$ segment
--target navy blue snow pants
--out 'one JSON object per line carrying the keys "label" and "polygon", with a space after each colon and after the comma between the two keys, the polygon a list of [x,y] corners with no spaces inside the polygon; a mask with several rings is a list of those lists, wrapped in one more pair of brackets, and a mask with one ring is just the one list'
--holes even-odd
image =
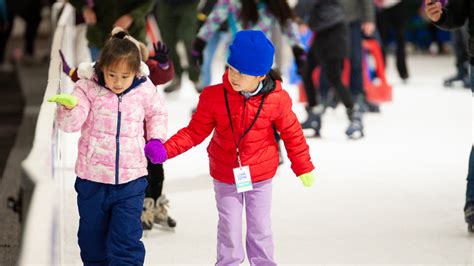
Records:
{"label": "navy blue snow pants", "polygon": [[78,242],[81,252],[81,259],[85,265],[143,265],[145,253],[144,245],[140,240],[142,236],[141,215],[146,187],[148,185],[146,177],[143,177],[125,184],[115,185],[92,182],[78,177],[75,183],[75,189],[78,194],[77,201],[80,218],[78,234]]}

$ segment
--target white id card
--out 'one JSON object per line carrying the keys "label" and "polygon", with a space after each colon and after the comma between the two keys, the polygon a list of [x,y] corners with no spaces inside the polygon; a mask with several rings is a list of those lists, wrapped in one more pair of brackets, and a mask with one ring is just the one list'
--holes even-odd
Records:
{"label": "white id card", "polygon": [[248,191],[253,190],[253,188],[250,173],[249,168],[248,166],[244,166],[242,167],[238,167],[233,169],[235,182],[238,194],[239,193]]}

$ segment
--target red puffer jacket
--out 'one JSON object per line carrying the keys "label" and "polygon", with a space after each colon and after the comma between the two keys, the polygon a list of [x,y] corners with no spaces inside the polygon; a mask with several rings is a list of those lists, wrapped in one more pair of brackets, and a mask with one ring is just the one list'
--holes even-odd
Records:
{"label": "red puffer jacket", "polygon": [[[197,108],[188,126],[180,130],[165,143],[168,158],[172,158],[199,144],[214,130],[208,149],[210,165],[210,176],[222,182],[231,184],[235,183],[233,175],[233,168],[238,167],[236,151],[236,142],[253,121],[263,97],[265,97],[263,107],[254,125],[241,142],[239,147],[242,166],[250,166],[250,172],[253,182],[259,182],[274,177],[279,162],[278,147],[275,139],[273,125],[278,130],[285,145],[291,164],[291,168],[297,176],[310,172],[314,169],[309,153],[309,149],[302,132],[301,126],[291,108],[292,103],[288,93],[281,88],[280,80],[275,81],[267,77],[264,82],[264,87],[257,95],[247,99],[242,95],[232,89],[226,72],[223,76],[223,83],[205,88],[201,94]],[[235,136],[232,132],[225,101],[224,92],[226,89]]]}

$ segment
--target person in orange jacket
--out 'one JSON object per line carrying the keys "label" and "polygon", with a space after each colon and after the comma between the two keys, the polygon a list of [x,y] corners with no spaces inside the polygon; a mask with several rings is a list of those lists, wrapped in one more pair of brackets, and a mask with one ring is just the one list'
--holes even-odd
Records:
{"label": "person in orange jacket", "polygon": [[[278,146],[274,136],[274,127],[279,132],[287,150],[293,172],[302,180],[304,186],[311,186],[313,182],[313,166],[308,147],[298,120],[291,108],[292,102],[288,93],[282,89],[281,78],[271,67],[273,63],[274,47],[262,31],[244,30],[237,33],[230,47],[230,55],[227,62],[228,67],[223,76],[222,83],[205,88],[201,94],[197,108],[188,126],[184,127],[164,143],[168,159],[172,158],[199,144],[214,132],[208,148],[210,171],[213,180],[218,213],[217,260],[216,265],[237,265],[245,259],[242,242],[242,212],[245,204],[247,225],[247,256],[252,265],[276,265],[273,258],[274,247],[272,238],[271,225],[272,180],[279,165]],[[151,144],[145,147],[145,153],[154,164],[164,162],[159,149]]]}

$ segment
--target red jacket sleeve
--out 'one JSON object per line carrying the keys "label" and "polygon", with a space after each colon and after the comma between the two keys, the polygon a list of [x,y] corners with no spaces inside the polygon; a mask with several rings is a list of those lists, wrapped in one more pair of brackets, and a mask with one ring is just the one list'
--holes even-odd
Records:
{"label": "red jacket sleeve", "polygon": [[216,124],[215,117],[209,103],[209,90],[204,90],[201,94],[197,108],[190,121],[187,127],[184,127],[171,137],[164,145],[169,159],[174,157],[182,153],[199,144],[210,135]]}
{"label": "red jacket sleeve", "polygon": [[157,61],[152,59],[148,59],[146,62],[147,66],[149,67],[150,73],[149,77],[153,84],[156,85],[160,85],[165,83],[173,79],[174,73],[174,66],[171,60],[168,60],[168,66],[165,70],[159,65]]}
{"label": "red jacket sleeve", "polygon": [[301,126],[295,114],[291,108],[292,104],[291,99],[287,92],[283,90],[281,93],[280,106],[280,114],[275,121],[275,125],[277,130],[280,134],[285,146],[289,158],[291,162],[291,167],[294,173],[298,176],[310,172],[314,169],[309,152],[309,147],[306,142]]}

